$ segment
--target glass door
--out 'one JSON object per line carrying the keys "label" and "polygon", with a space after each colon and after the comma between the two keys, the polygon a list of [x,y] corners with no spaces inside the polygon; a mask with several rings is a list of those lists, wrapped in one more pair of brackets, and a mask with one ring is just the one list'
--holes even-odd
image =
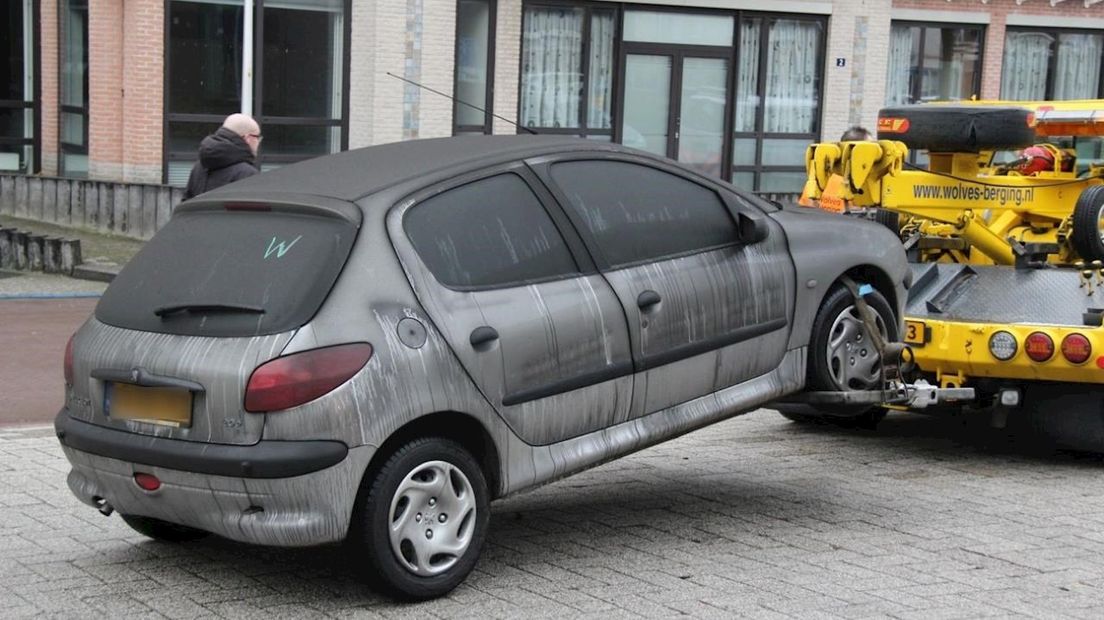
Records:
{"label": "glass door", "polygon": [[722,54],[714,55],[675,46],[650,46],[637,52],[630,49],[625,55],[622,123],[620,135],[623,144],[675,159],[710,175],[720,176],[723,169],[725,123],[728,100],[728,59]]}

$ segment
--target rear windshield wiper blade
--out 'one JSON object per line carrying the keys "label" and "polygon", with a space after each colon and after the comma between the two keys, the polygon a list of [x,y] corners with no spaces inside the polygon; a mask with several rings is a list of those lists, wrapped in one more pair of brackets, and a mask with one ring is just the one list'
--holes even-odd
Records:
{"label": "rear windshield wiper blade", "polygon": [[163,318],[169,315],[181,312],[196,313],[238,313],[265,314],[264,308],[258,306],[241,304],[225,303],[184,303],[182,304],[175,304],[158,307],[154,311],[155,315]]}

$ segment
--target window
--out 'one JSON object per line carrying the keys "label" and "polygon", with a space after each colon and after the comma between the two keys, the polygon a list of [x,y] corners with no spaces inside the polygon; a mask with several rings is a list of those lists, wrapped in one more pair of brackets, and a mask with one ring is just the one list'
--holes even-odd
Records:
{"label": "window", "polygon": [[63,0],[59,3],[60,47],[60,98],[59,119],[60,123],[59,160],[59,171],[62,176],[84,178],[88,175],[89,88],[88,77],[88,0]]}
{"label": "window", "polygon": [[613,80],[616,69],[615,45],[616,9],[585,6],[566,6],[525,4],[522,29],[521,82],[519,102],[519,125],[536,129],[541,133],[560,133],[610,140],[612,135]]}
{"label": "window", "polygon": [[521,177],[509,173],[486,178],[443,192],[411,208],[404,218],[404,228],[418,254],[439,282],[447,286],[461,288],[501,287],[557,278],[578,273],[578,268],[563,239],[537,197]]}
{"label": "window", "polygon": [[[265,138],[259,153],[259,164],[264,169],[343,149],[348,139],[344,118],[348,0],[256,0],[251,32],[245,32],[248,26],[242,0],[233,0],[217,3],[195,0],[171,0],[168,4],[166,130],[166,182],[183,185],[194,162],[199,141],[219,127],[226,115],[244,110],[257,117]],[[254,41],[251,67],[243,67],[244,47],[250,39]],[[243,74],[253,76],[252,82],[242,79]]]}
{"label": "window", "polygon": [[1012,100],[1061,100],[1104,97],[1101,75],[1102,67],[1101,59],[1104,54],[1104,34],[1093,32],[1065,31],[1009,28],[1006,34],[1001,79],[1001,98]]}
{"label": "window", "polygon": [[823,19],[758,17],[744,17],[739,20],[736,55],[737,67],[733,131],[732,182],[745,189],[766,192],[799,192],[805,181],[804,154],[806,146],[819,138],[819,116],[824,50],[824,23]]}
{"label": "window", "polygon": [[454,122],[454,134],[479,133],[492,134],[492,94],[493,90],[495,22],[496,0],[459,0],[457,4],[457,17]]}
{"label": "window", "polygon": [[625,162],[588,160],[557,163],[551,169],[552,177],[567,197],[574,221],[582,224],[594,239],[608,265],[619,266],[733,244],[738,236],[734,223],[722,201],[714,191],[686,179],[654,168]]}
{"label": "window", "polygon": [[983,30],[981,26],[963,26],[943,27],[895,21],[891,29],[885,105],[903,105],[935,100],[963,100],[979,93],[981,74],[981,49]]}
{"label": "window", "polygon": [[36,118],[35,85],[36,63],[36,43],[34,37],[36,12],[34,0],[9,0],[0,5],[0,57],[7,59],[0,63],[0,172],[34,173],[37,169]]}

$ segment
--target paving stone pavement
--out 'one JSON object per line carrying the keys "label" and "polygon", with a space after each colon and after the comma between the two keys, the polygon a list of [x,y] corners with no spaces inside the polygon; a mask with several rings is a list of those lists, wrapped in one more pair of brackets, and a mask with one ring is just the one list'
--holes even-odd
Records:
{"label": "paving stone pavement", "polygon": [[116,515],[108,519],[79,503],[65,488],[66,463],[49,428],[0,429],[0,617],[242,618],[395,617],[620,618],[624,617],[781,618],[969,618],[984,617],[1101,618],[1104,607],[1104,458],[1039,448],[1029,440],[968,432],[957,422],[912,415],[891,416],[874,432],[795,424],[765,410],[725,422],[528,493],[496,502],[482,559],[468,581],[445,599],[412,605],[395,605],[350,578],[340,548],[273,550],[213,539],[181,545],[153,542],[131,532]]}

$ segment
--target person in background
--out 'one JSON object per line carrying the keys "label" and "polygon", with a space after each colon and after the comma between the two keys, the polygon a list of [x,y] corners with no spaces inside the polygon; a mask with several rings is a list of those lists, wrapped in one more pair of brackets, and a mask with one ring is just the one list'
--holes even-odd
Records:
{"label": "person in background", "polygon": [[[800,206],[816,207],[833,212],[842,213],[846,210],[848,205],[842,197],[842,184],[844,179],[837,175],[832,175],[829,179],[825,188],[819,200],[813,200],[807,193],[803,193],[799,201]],[[873,141],[874,137],[866,128],[857,125],[849,128],[843,133],[840,139],[841,142],[856,141]]]}
{"label": "person in background", "polygon": [[258,173],[256,158],[262,137],[258,123],[248,115],[237,113],[228,116],[218,130],[203,139],[198,150],[199,160],[191,171],[184,195],[184,200]]}

